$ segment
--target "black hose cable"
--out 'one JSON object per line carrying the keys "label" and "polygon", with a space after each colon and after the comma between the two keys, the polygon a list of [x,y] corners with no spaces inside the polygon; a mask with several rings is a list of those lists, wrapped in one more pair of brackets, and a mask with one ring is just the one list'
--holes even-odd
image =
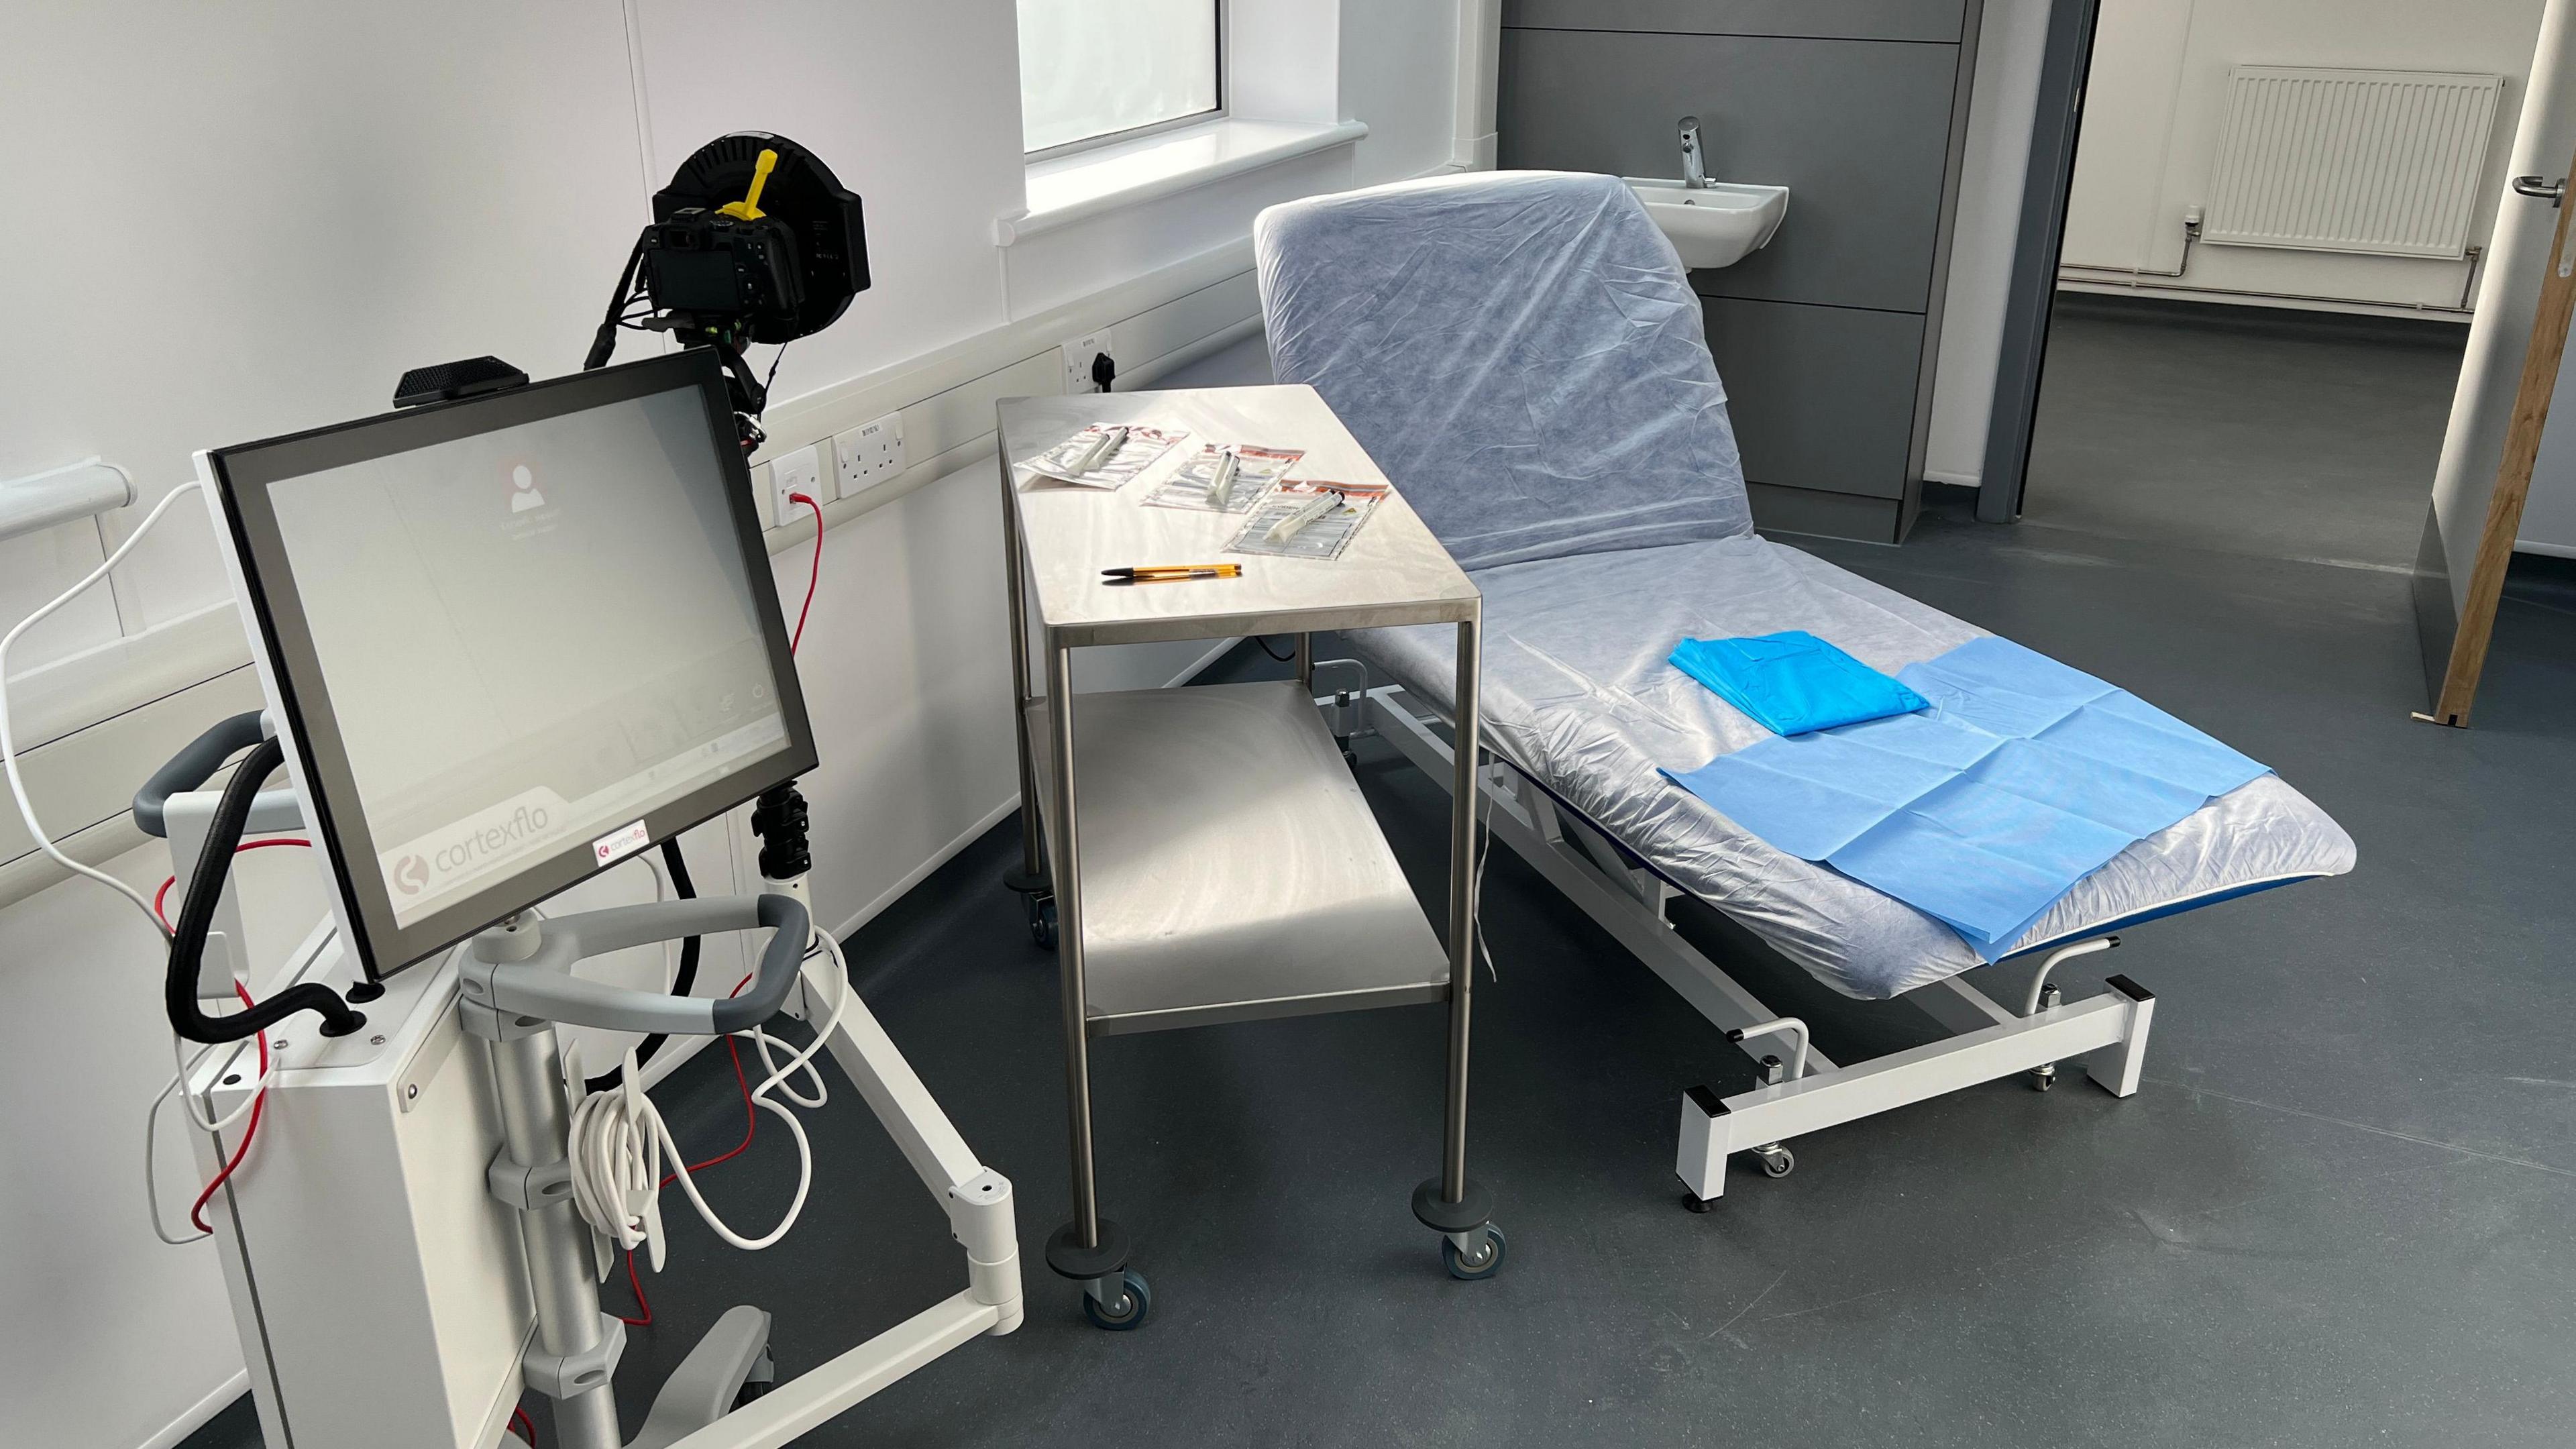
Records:
{"label": "black hose cable", "polygon": [[1260,647],[1263,652],[1276,662],[1289,663],[1294,661],[1296,656],[1293,650],[1287,654],[1280,654],[1271,649],[1266,639],[1259,636],[1253,636],[1253,641]]}
{"label": "black hose cable", "polygon": [[592,346],[584,361],[582,371],[595,370],[607,365],[615,349],[619,324],[633,293],[635,282],[645,249],[643,237],[639,235],[614,292],[605,319],[595,334]]}
{"label": "black hose cable", "polygon": [[220,1017],[206,1015],[198,1002],[197,983],[211,920],[259,790],[283,762],[282,744],[272,736],[253,746],[223,790],[210,822],[171,941],[165,980],[165,1005],[171,1027],[182,1039],[216,1045],[252,1037],[291,1015],[310,1010],[324,1016],[323,1035],[339,1038],[364,1028],[367,1019],[331,989],[316,982],[301,982],[239,1013]]}
{"label": "black hose cable", "polygon": [[[677,836],[662,841],[661,851],[674,896],[680,899],[695,899],[695,891]],[[701,937],[691,936],[683,939],[679,965],[672,979],[668,994],[678,996],[690,995],[697,979],[701,953]],[[665,1033],[650,1033],[639,1043],[636,1054],[639,1067],[651,1061],[667,1040]],[[613,1067],[608,1071],[588,1078],[584,1084],[587,1091],[596,1092],[611,1090],[619,1084],[622,1068]]]}

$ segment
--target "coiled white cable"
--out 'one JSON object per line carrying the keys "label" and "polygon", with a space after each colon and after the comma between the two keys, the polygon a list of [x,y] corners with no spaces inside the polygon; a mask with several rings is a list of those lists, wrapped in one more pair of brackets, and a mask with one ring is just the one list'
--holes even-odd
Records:
{"label": "coiled white cable", "polygon": [[[771,1054],[775,1041],[757,1027],[746,1032],[769,1072],[749,1094],[752,1105],[781,1119],[795,1142],[799,1159],[798,1184],[781,1221],[765,1235],[748,1238],[727,1225],[706,1202],[663,1118],[643,1087],[634,1052],[628,1051],[618,1088],[587,1094],[573,1109],[569,1133],[569,1169],[574,1205],[586,1223],[619,1249],[645,1248],[656,1271],[664,1264],[665,1250],[659,1199],[666,1153],[675,1178],[703,1221],[726,1243],[743,1250],[762,1250],[780,1241],[798,1220],[812,1181],[812,1147],[794,1110],[771,1095],[775,1091],[800,1107],[822,1107],[829,1097],[814,1060],[838,1027],[852,993],[843,952],[828,934],[817,934],[818,949],[832,960],[835,988],[829,1012],[810,1044],[780,1061]],[[810,1098],[784,1085],[799,1070],[807,1074],[815,1088]]]}

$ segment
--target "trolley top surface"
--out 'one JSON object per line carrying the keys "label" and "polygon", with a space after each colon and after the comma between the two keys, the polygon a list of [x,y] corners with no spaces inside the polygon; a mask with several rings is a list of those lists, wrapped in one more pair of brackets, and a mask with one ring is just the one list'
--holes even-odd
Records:
{"label": "trolley top surface", "polygon": [[[1277,385],[1006,399],[999,404],[1000,449],[1038,612],[1053,647],[1474,620],[1478,616],[1479,592],[1401,496],[1401,480],[1389,480],[1311,386]],[[1143,500],[1165,477],[1210,442],[1301,449],[1292,477],[1396,485],[1339,558],[1327,561],[1227,554],[1223,548],[1243,526],[1242,516],[1147,506]],[[1184,430],[1189,436],[1118,490],[1101,490],[1026,477],[1019,466],[1094,423]],[[1124,586],[1104,585],[1101,570],[1126,566],[1218,562],[1241,563],[1242,577]]]}

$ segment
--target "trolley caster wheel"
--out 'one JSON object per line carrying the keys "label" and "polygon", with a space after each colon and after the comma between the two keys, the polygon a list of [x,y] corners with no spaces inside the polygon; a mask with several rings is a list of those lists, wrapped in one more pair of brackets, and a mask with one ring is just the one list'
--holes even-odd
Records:
{"label": "trolley caster wheel", "polygon": [[2040,1092],[2050,1092],[2056,1084],[2057,1072],[2053,1063],[2033,1069],[2029,1075],[2030,1084],[2033,1089]]}
{"label": "trolley caster wheel", "polygon": [[1774,1145],[1769,1147],[1755,1149],[1755,1154],[1765,1174],[1772,1179],[1784,1178],[1790,1175],[1796,1165],[1793,1152],[1785,1146]]}
{"label": "trolley caster wheel", "polygon": [[1489,1223],[1483,1226],[1485,1241],[1481,1252],[1474,1257],[1462,1252],[1454,1241],[1444,1236],[1441,1242],[1444,1262],[1450,1276],[1461,1281],[1480,1281],[1496,1276],[1506,1256],[1507,1238],[1499,1227]]}
{"label": "trolley caster wheel", "polygon": [[1028,928],[1034,945],[1040,950],[1054,950],[1058,943],[1057,908],[1051,895],[1030,894],[1023,897],[1027,916]]}
{"label": "trolley caster wheel", "polygon": [[1144,1277],[1130,1269],[1121,1273],[1121,1287],[1114,1299],[1106,1304],[1086,1288],[1083,1298],[1083,1311],[1094,1326],[1108,1331],[1130,1331],[1141,1325],[1148,1316],[1151,1306],[1150,1289]]}

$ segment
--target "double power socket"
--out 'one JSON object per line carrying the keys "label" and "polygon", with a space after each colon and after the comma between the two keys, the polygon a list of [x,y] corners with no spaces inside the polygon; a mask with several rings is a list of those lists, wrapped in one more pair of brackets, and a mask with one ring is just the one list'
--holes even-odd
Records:
{"label": "double power socket", "polygon": [[[890,414],[836,435],[827,441],[777,455],[767,463],[774,526],[785,526],[804,516],[802,505],[792,502],[793,494],[806,494],[819,506],[860,494],[902,473],[908,465],[900,413]],[[1063,342],[1059,349],[1066,393],[1102,392],[1101,378],[1115,375],[1115,365],[1108,358],[1113,336],[1106,330]]]}
{"label": "double power socket", "polygon": [[827,444],[819,443],[778,455],[768,462],[774,526],[784,526],[803,516],[803,506],[792,501],[793,494],[804,493],[819,506],[865,492],[902,473],[908,465],[900,413],[892,413],[832,437]]}

